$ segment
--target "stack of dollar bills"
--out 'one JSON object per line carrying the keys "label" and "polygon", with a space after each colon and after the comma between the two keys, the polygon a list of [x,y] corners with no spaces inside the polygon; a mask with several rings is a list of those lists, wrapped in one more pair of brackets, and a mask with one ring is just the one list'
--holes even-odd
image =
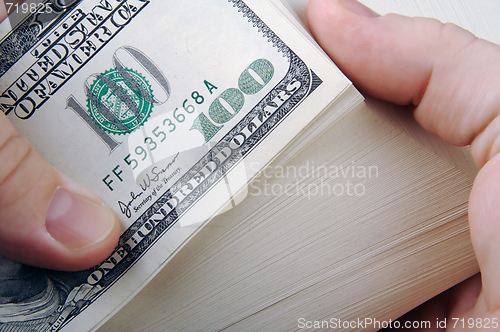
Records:
{"label": "stack of dollar bills", "polygon": [[[372,100],[368,109],[359,93],[317,45],[286,7],[278,0],[214,0],[192,1],[148,0],[49,0],[24,2],[10,9],[11,16],[0,25],[0,107],[22,136],[27,137],[46,160],[99,195],[118,215],[124,232],[110,258],[88,270],[71,273],[30,268],[30,287],[24,275],[9,275],[9,282],[24,290],[14,299],[0,299],[0,331],[219,331],[274,331],[315,328],[341,329],[343,321],[391,319],[477,271],[468,236],[466,209],[468,193],[475,171],[461,149],[453,149],[420,130],[409,117],[381,111],[384,105]],[[3,271],[20,264],[7,259]],[[361,329],[377,330],[372,323]]]}
{"label": "stack of dollar bills", "polygon": [[[215,216],[239,204],[248,193],[247,184],[287,146],[294,144],[292,155],[303,149],[312,138],[341,117],[362,100],[350,83],[291,19],[280,3],[257,0],[244,1],[232,0],[188,1],[130,0],[116,1],[80,0],[52,1],[16,4],[15,14],[24,11],[25,15],[14,24],[14,15],[2,25],[3,36],[0,42],[0,107],[20,133],[33,143],[42,156],[56,167],[97,193],[118,215],[124,230],[117,247],[109,259],[89,270],[71,273],[45,271],[39,280],[48,287],[35,295],[29,288],[18,303],[4,303],[0,308],[0,329],[25,331],[86,331],[101,323],[129,299],[161,269],[189,239]],[[320,121],[313,122],[328,107],[331,111]]]}

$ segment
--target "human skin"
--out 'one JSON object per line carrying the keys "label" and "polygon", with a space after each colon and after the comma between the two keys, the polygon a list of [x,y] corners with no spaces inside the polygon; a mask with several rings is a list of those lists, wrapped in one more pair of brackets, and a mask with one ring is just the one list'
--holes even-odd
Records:
{"label": "human skin", "polygon": [[3,0],[0,0],[0,24],[7,16],[7,11],[4,3]]}
{"label": "human skin", "polygon": [[[500,276],[500,265],[497,258],[500,253],[500,213],[498,209],[500,197],[500,170],[500,117],[500,47],[477,38],[456,26],[429,19],[409,18],[396,15],[380,16],[352,0],[310,0],[308,18],[314,36],[329,55],[358,88],[375,97],[399,104],[415,106],[415,117],[426,130],[455,145],[470,145],[474,160],[481,169],[476,179],[470,196],[469,215],[472,240],[482,275],[474,277],[430,303],[432,311],[421,308],[421,314],[445,317],[500,317],[500,288],[496,284]],[[116,244],[120,231],[117,219],[97,196],[48,165],[24,138],[19,137],[4,115],[0,113],[0,160],[5,161],[0,167],[0,254],[36,266],[65,270],[76,270],[91,267],[107,257]]]}
{"label": "human skin", "polygon": [[310,0],[308,8],[308,19],[313,35],[326,52],[359,89],[375,97],[397,104],[414,106],[414,116],[424,129],[450,143],[459,146],[469,145],[472,156],[480,170],[474,182],[469,201],[469,218],[472,242],[482,274],[475,276],[423,306],[403,319],[414,319],[418,317],[491,318],[500,318],[500,289],[498,282],[500,275],[500,210],[500,117],[500,46],[477,38],[470,33],[452,24],[443,24],[437,20],[424,18],[411,18],[393,14],[381,16],[354,0]]}
{"label": "human skin", "polygon": [[[18,136],[14,128],[5,115],[0,111],[0,197],[0,254],[26,264],[44,268],[73,271],[86,269],[95,265],[107,258],[116,245],[121,231],[119,221],[111,209],[96,195],[60,172],[44,161],[27,140]],[[7,15],[4,1],[0,0],[0,23]],[[15,4],[23,1],[14,0]]]}

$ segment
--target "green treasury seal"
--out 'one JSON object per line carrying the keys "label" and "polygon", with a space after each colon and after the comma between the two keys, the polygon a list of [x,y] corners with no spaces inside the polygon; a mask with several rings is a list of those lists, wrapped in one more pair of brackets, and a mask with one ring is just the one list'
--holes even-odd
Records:
{"label": "green treasury seal", "polygon": [[139,73],[130,69],[126,69],[120,70],[115,68],[98,75],[91,85],[87,90],[87,103],[88,111],[95,122],[104,130],[112,134],[124,134],[131,133],[145,123],[150,116],[153,106],[153,93],[151,87],[145,78]]}

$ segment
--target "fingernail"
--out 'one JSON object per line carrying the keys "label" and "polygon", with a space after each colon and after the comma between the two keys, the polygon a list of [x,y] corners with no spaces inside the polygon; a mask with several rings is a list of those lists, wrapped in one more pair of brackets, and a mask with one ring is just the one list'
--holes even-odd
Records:
{"label": "fingernail", "polygon": [[116,217],[113,211],[103,204],[95,203],[60,188],[59,187],[56,191],[48,207],[45,217],[45,225],[48,232],[54,239],[70,249],[78,249],[98,243],[105,239],[113,229],[116,222]]}
{"label": "fingernail", "polygon": [[359,15],[367,17],[378,17],[381,16],[370,8],[361,3],[356,0],[340,0],[341,4],[347,9]]}

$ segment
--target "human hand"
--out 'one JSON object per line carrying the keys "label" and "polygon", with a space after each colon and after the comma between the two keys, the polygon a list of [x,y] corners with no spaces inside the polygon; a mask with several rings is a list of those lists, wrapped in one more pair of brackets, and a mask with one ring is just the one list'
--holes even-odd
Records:
{"label": "human hand", "polygon": [[424,317],[487,318],[500,318],[500,260],[500,212],[498,208],[500,201],[500,81],[500,47],[475,37],[470,33],[452,24],[443,24],[433,19],[405,17],[391,14],[382,17],[354,0],[309,0],[308,19],[312,33],[326,52],[359,89],[377,98],[403,105],[411,104],[415,106],[414,116],[425,129],[452,144],[461,146],[469,145],[474,160],[481,169],[474,183],[469,202],[469,218],[472,241],[481,271],[481,277],[477,275],[423,306],[414,314],[420,314]]}
{"label": "human hand", "polygon": [[111,209],[104,204],[102,200],[90,191],[58,171],[42,159],[27,140],[18,136],[14,128],[5,115],[0,111],[0,254],[26,264],[45,268],[61,270],[81,270],[97,264],[107,258],[117,244],[120,233],[120,226],[117,218]]}

